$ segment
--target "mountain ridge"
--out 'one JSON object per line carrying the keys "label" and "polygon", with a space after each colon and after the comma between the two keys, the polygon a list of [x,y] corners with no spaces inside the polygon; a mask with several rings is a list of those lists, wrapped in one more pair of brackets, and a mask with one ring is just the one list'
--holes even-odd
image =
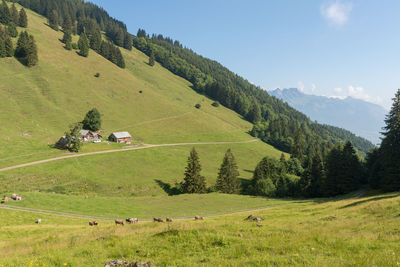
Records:
{"label": "mountain ridge", "polygon": [[311,120],[350,130],[352,132],[371,141],[376,144],[380,142],[380,133],[384,124],[385,115],[387,111],[382,107],[376,104],[352,97],[347,97],[343,99],[339,98],[306,94],[295,88],[290,88],[278,89],[280,88],[268,92],[272,95],[286,102],[291,106],[306,114]]}

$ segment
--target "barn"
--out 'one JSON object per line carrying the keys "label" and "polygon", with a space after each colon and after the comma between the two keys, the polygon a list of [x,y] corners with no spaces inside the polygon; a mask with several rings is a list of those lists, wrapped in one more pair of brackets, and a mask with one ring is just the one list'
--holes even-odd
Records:
{"label": "barn", "polygon": [[131,144],[131,139],[132,139],[131,135],[127,132],[115,132],[111,134],[108,139],[113,142],[129,144]]}

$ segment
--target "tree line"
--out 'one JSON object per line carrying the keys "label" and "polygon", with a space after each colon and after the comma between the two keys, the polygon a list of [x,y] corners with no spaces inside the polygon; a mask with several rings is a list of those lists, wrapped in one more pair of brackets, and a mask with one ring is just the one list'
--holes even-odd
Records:
{"label": "tree line", "polygon": [[[113,18],[103,9],[92,3],[79,0],[17,0],[18,3],[44,16],[48,19],[48,23],[50,27],[58,31],[61,25],[64,33],[63,40],[66,50],[79,49],[79,54],[85,57],[89,56],[89,47],[93,50],[121,68],[125,68],[125,62],[119,47],[132,50],[132,37],[127,31],[125,24]],[[72,43],[72,35],[80,35],[78,44]],[[102,31],[104,32],[109,41],[102,40]]]}
{"label": "tree line", "polygon": [[308,151],[312,145],[324,151],[328,151],[335,145],[351,141],[359,152],[365,154],[374,147],[372,143],[345,130],[340,128],[319,124],[310,120],[307,116],[290,107],[287,103],[269,95],[266,91],[250,83],[246,80],[230,71],[218,62],[200,56],[190,49],[183,47],[180,42],[161,35],[148,35],[144,29],[139,29],[136,37],[133,37],[133,46],[150,57],[154,57],[161,65],[175,74],[185,78],[193,84],[193,89],[217,101],[226,107],[235,111],[254,124],[254,128],[251,132],[254,136],[288,153],[296,153],[296,136],[305,139],[304,146],[301,150]]}
{"label": "tree line", "polygon": [[[22,28],[26,28],[28,24],[28,20],[27,15],[24,9],[18,11],[14,3],[11,6],[11,8],[8,7],[7,3],[3,0],[0,6],[0,58],[9,57],[15,56],[21,63],[29,67],[36,65],[38,61],[37,47],[33,36],[26,31],[21,31],[15,49],[12,39],[18,37],[17,25]],[[1,24],[5,25],[4,28]]]}

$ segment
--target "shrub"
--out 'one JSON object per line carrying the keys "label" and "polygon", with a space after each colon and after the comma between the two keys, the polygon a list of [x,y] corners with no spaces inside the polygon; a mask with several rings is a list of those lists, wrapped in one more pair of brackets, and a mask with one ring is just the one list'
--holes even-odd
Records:
{"label": "shrub", "polygon": [[219,105],[219,102],[216,101],[212,103],[212,106],[217,107],[219,107],[220,103]]}
{"label": "shrub", "polygon": [[95,76],[97,78],[101,77],[100,76],[100,73],[96,73]]}
{"label": "shrub", "polygon": [[271,197],[275,196],[276,188],[271,179],[261,179],[256,182],[254,189],[256,195]]}
{"label": "shrub", "polygon": [[201,105],[200,104],[197,104],[196,103],[195,108],[200,109],[201,107]]}
{"label": "shrub", "polygon": [[78,50],[78,48],[79,48],[77,43],[72,43],[72,47],[74,50]]}
{"label": "shrub", "polygon": [[142,94],[143,92],[144,91],[140,90],[139,93]]}

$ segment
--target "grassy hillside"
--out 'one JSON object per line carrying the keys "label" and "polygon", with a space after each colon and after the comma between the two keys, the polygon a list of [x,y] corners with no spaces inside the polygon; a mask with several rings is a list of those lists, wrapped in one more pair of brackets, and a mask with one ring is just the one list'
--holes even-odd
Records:
{"label": "grassy hillside", "polygon": [[[126,69],[121,69],[91,50],[88,58],[81,57],[74,51],[67,51],[59,40],[64,35],[49,28],[45,18],[27,9],[29,23],[27,31],[35,36],[39,53],[39,65],[29,69],[13,58],[0,59],[0,91],[4,100],[0,106],[0,168],[69,154],[51,147],[67,129],[70,124],[82,120],[88,110],[94,107],[101,111],[103,122],[103,137],[114,131],[129,131],[137,143],[157,144],[190,142],[243,141],[254,139],[247,133],[253,126],[232,111],[221,106],[213,107],[210,99],[193,91],[190,83],[156,64],[153,68],[147,64],[149,58],[137,50],[122,50],[126,63]],[[95,197],[92,206],[101,205],[113,198],[114,204],[99,213],[125,214],[132,212],[149,215],[152,210],[161,210],[165,201],[171,208],[183,200],[178,197],[168,197],[166,187],[182,180],[187,157],[192,145],[176,147],[161,147],[142,150],[82,157],[62,160],[0,173],[0,192],[9,194],[17,192],[27,197],[23,205],[67,211],[86,212],[76,208],[83,203],[73,201],[85,195]],[[252,171],[260,159],[267,155],[278,158],[281,152],[262,142],[244,144],[206,145],[197,146],[206,179],[209,186],[213,185],[225,151],[231,147],[237,159],[241,178],[245,180],[252,177]],[[227,210],[262,206],[265,200],[242,196],[228,197],[221,195],[205,195],[200,197],[190,197],[189,204],[173,213],[177,216],[191,212],[204,211],[204,205],[208,205],[206,211],[212,213]],[[123,148],[121,144],[86,144],[81,152],[98,151]],[[61,198],[53,202],[46,193],[57,192]],[[126,209],[128,203],[141,203],[137,209]],[[153,208],[146,212],[146,203],[154,200]],[[193,107],[198,103],[202,105],[200,109]],[[95,77],[95,73],[100,73],[100,78]],[[49,207],[49,203],[59,203]]]}
{"label": "grassy hillside", "polygon": [[[203,221],[185,220],[175,221],[170,224],[162,223],[142,222],[137,225],[115,226],[112,222],[100,221],[100,226],[92,228],[88,226],[88,220],[35,214],[0,209],[0,216],[9,218],[0,222],[0,266],[91,266],[102,266],[104,262],[118,258],[133,261],[150,261],[155,266],[252,266],[398,266],[400,261],[400,234],[399,229],[400,197],[399,193],[331,201],[318,200],[314,202],[290,203],[254,213],[265,220],[259,225],[244,220],[250,213],[237,214],[212,218],[207,218]],[[43,224],[35,226],[34,221],[39,217],[43,219]]]}
{"label": "grassy hillside", "polygon": [[[119,68],[92,51],[88,58],[81,57],[73,51],[66,51],[59,39],[63,38],[61,32],[57,32],[48,27],[44,18],[28,10],[29,23],[28,32],[34,35],[39,49],[39,65],[33,68],[26,68],[13,58],[1,59],[0,70],[0,92],[4,98],[0,109],[0,145],[1,149],[0,166],[12,165],[16,162],[28,161],[33,158],[44,158],[61,152],[49,149],[48,144],[52,144],[61,136],[71,123],[82,120],[85,113],[93,107],[97,107],[103,115],[104,136],[113,131],[122,130],[130,131],[137,140],[148,143],[183,142],[188,141],[235,141],[251,139],[246,133],[252,126],[235,113],[222,107],[211,107],[212,102],[205,97],[197,94],[190,88],[190,83],[172,74],[158,65],[151,67],[147,64],[147,56],[136,50],[123,52],[127,65],[125,70]],[[203,106],[200,110],[193,108],[197,102]],[[101,74],[100,78],[93,77],[97,71]]]}

